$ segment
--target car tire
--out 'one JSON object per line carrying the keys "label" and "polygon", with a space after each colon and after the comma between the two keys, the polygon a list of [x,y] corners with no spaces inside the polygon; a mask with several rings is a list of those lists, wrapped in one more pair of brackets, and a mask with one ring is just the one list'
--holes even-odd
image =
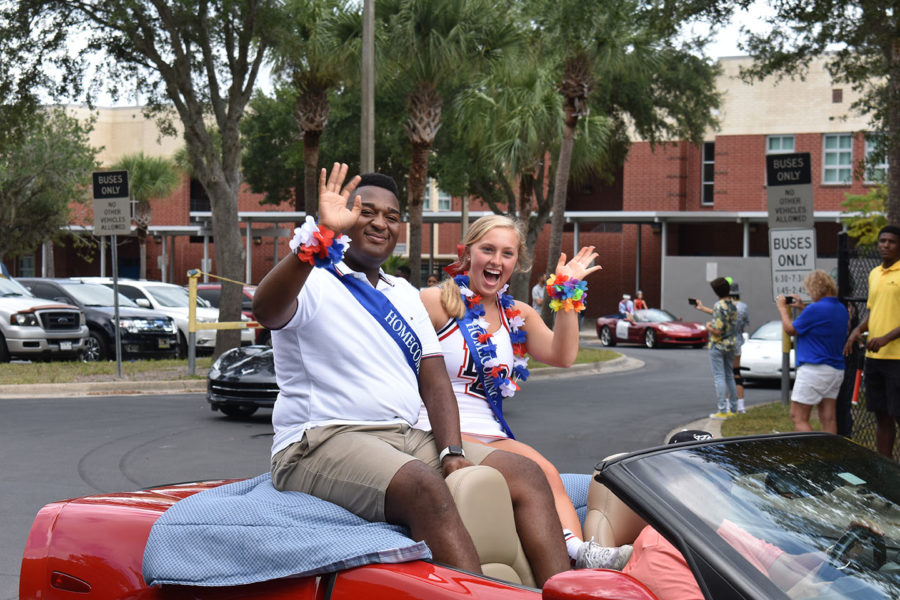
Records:
{"label": "car tire", "polygon": [[10,358],[11,358],[4,335],[0,334],[0,363],[5,363],[10,362]]}
{"label": "car tire", "polygon": [[693,348],[700,349],[707,347],[705,343],[699,343],[697,344],[693,344]]}
{"label": "car tire", "polygon": [[219,405],[217,408],[228,417],[237,419],[251,416],[258,410],[258,406],[248,405]]}
{"label": "car tire", "polygon": [[599,337],[600,337],[600,341],[603,346],[616,346],[616,341],[615,336],[613,332],[609,326],[604,325],[601,329]]}
{"label": "car tire", "polygon": [[652,349],[658,346],[657,336],[656,331],[651,328],[646,328],[644,336],[644,343],[646,347]]}
{"label": "car tire", "polygon": [[106,342],[98,332],[92,330],[87,338],[86,338],[82,355],[82,360],[89,362],[104,361],[109,359],[109,354]]}
{"label": "car tire", "polygon": [[186,359],[188,355],[187,341],[184,335],[179,331],[178,334],[177,347],[176,358],[181,359]]}

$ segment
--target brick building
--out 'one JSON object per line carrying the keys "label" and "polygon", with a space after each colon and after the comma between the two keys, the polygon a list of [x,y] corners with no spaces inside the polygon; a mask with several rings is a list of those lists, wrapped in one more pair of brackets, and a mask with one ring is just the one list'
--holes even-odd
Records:
{"label": "brick building", "polygon": [[[699,316],[686,308],[688,294],[712,300],[707,281],[718,275],[731,275],[741,282],[747,302],[762,309],[751,312],[752,326],[775,316],[769,271],[765,156],[777,152],[810,152],[812,162],[819,267],[833,268],[838,232],[842,229],[840,209],[846,193],[866,194],[875,175],[856,178],[853,171],[867,155],[866,118],[850,113],[853,91],[833,83],[820,62],[813,65],[806,80],[768,81],[747,86],[736,75],[749,58],[721,58],[722,72],[717,85],[723,93],[719,131],[710,131],[701,147],[678,141],[651,148],[647,142],[635,141],[613,184],[590,181],[569,187],[563,250],[571,254],[574,244],[597,246],[603,270],[592,275],[588,317],[613,312],[620,295],[642,289],[651,306],[662,306],[690,320]],[[165,201],[154,202],[148,249],[148,278],[186,284],[186,271],[196,268],[215,274],[209,218],[209,203],[198,183],[187,180]],[[260,196],[243,191],[238,200],[247,257],[246,280],[256,284],[287,251],[287,243],[297,214],[260,204]],[[181,146],[180,138],[160,138],[154,124],[144,119],[138,107],[100,108],[91,143],[104,147],[99,160],[108,165],[127,152],[170,156]],[[422,260],[432,271],[453,260],[461,231],[462,199],[446,196],[433,184],[426,205]],[[53,261],[46,260],[45,247],[6,265],[13,275],[48,275],[63,276],[110,275],[109,250],[102,239],[92,251],[53,247]],[[138,246],[134,237],[119,237],[119,275],[137,277]],[[547,259],[548,224],[536,247],[532,284],[542,270]],[[90,228],[92,217],[90,208],[80,207],[73,228]],[[488,209],[479,199],[471,199],[468,208],[471,219]],[[405,234],[397,251],[406,254]],[[73,108],[77,115],[89,116],[85,108]]]}

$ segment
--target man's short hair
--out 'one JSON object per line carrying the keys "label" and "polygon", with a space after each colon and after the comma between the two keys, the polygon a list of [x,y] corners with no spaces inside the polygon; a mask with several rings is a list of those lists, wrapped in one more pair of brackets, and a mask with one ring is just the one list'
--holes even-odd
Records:
{"label": "man's short hair", "polygon": [[722,298],[728,296],[730,292],[731,285],[727,279],[722,277],[719,277],[710,282],[710,284],[717,297]]}
{"label": "man's short hair", "polygon": [[894,235],[900,238],[900,227],[890,224],[883,227],[879,232],[878,237],[880,237],[882,233],[889,233]]}
{"label": "man's short hair", "polygon": [[399,199],[399,194],[397,185],[395,181],[391,176],[380,173],[367,173],[362,175],[358,188],[369,186],[380,187],[391,192]]}

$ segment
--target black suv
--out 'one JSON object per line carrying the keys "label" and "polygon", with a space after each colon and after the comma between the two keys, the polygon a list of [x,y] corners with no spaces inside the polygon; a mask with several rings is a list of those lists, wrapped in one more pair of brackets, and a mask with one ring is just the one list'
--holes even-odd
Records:
{"label": "black suv", "polygon": [[[86,343],[83,356],[86,361],[115,360],[115,330],[113,290],[103,285],[66,279],[18,278],[17,280],[35,296],[75,305],[83,311],[89,331],[89,337]],[[123,358],[175,358],[178,346],[177,328],[172,318],[159,312],[139,307],[131,299],[119,294],[119,320],[121,327],[121,345]]]}

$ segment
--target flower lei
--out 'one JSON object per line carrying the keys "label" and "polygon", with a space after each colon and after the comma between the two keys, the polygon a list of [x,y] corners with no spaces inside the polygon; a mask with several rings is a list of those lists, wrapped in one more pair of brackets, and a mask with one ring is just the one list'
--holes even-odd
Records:
{"label": "flower lei", "polygon": [[[454,276],[455,283],[459,286],[462,299],[466,308],[466,318],[470,319],[482,330],[477,338],[482,347],[480,351],[484,366],[491,368],[490,375],[503,397],[509,397],[515,394],[520,388],[513,379],[502,376],[502,371],[497,354],[497,347],[489,340],[493,335],[486,332],[490,324],[484,318],[485,312],[481,296],[474,293],[469,287],[469,277],[466,273]],[[523,328],[525,322],[519,309],[515,309],[515,300],[506,293],[508,284],[500,290],[499,299],[510,327],[510,336],[514,357],[513,375],[522,382],[526,381],[529,375],[526,342],[527,335]]]}
{"label": "flower lei", "polygon": [[549,306],[553,311],[557,311],[561,308],[567,312],[573,310],[577,313],[585,309],[584,301],[587,295],[587,282],[576,278],[572,278],[565,275],[555,274],[546,281],[546,290],[547,294],[551,299]]}
{"label": "flower lei", "polygon": [[335,238],[335,233],[326,227],[317,225],[312,216],[307,215],[303,226],[294,229],[294,237],[290,240],[289,245],[300,261],[319,267],[328,266],[343,260],[343,256],[351,240],[345,234]]}

